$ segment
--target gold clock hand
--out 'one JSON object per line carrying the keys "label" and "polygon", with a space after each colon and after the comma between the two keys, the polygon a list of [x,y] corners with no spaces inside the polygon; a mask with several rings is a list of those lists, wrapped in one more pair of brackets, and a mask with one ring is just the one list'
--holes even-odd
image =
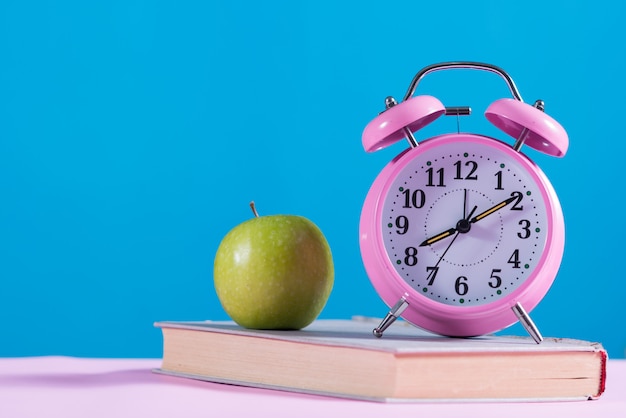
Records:
{"label": "gold clock hand", "polygon": [[469,222],[474,223],[490,215],[503,208],[517,199],[516,195],[511,197],[497,204],[472,218]]}
{"label": "gold clock hand", "polygon": [[419,246],[425,246],[430,245],[452,235],[456,232],[456,228],[450,228],[450,229],[427,239],[422,242]]}
{"label": "gold clock hand", "polygon": [[427,246],[439,241],[452,235],[456,232],[463,233],[469,232],[471,223],[468,219],[473,215],[477,208],[475,205],[474,207],[468,216],[458,221],[456,227],[435,235],[423,241],[419,246]]}

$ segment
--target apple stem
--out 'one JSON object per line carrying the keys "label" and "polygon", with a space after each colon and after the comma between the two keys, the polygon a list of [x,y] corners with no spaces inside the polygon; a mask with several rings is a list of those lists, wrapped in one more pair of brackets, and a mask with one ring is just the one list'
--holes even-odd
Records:
{"label": "apple stem", "polygon": [[259,215],[256,209],[254,201],[251,201],[250,204],[251,209],[255,217],[259,217]]}

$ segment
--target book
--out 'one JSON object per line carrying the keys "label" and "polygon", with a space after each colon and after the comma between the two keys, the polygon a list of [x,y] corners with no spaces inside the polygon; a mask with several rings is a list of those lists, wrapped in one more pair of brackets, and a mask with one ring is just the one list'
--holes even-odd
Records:
{"label": "book", "polygon": [[527,401],[586,400],[599,398],[605,389],[607,353],[599,343],[571,339],[547,338],[539,345],[529,337],[484,336],[469,338],[451,338],[428,333],[403,321],[396,321],[379,340],[372,335],[373,321],[353,320],[318,320],[302,330],[294,331],[259,330],[244,329],[229,321],[155,322],[163,335],[163,351],[162,366],[154,372],[188,378],[228,384],[385,402],[446,401]]}

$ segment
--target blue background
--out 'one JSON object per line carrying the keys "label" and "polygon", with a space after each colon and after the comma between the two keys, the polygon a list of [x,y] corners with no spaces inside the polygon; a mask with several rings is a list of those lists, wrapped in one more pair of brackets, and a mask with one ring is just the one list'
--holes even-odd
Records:
{"label": "blue background", "polygon": [[[179,1],[4,1],[0,7],[0,356],[61,355],[117,357],[160,357],[162,335],[152,325],[155,320],[227,319],[212,288],[212,262],[218,244],[227,231],[252,215],[247,203],[254,199],[261,214],[292,213],[310,217],[324,232],[333,250],[336,272],[335,288],[321,317],[381,316],[387,311],[365,276],[358,246],[358,222],[364,197],[379,170],[406,146],[402,143],[371,155],[362,151],[361,131],[382,109],[385,96],[402,97],[416,71],[429,64],[453,60],[483,61],[501,66],[511,74],[525,100],[545,99],[547,112],[570,133],[570,152],[561,160],[524,148],[550,178],[562,201],[567,227],[567,241],[562,268],[550,292],[532,314],[544,335],[602,341],[612,357],[623,357],[626,344],[623,261],[624,115],[625,33],[620,29],[625,10],[622,2],[531,1],[359,2],[320,1],[301,2]],[[418,88],[418,94],[434,94],[447,105],[471,105],[474,115],[461,121],[461,129],[509,139],[492,128],[482,115],[487,104],[510,93],[500,78],[486,72],[449,71],[430,75]],[[456,130],[456,121],[447,118],[418,133],[418,138]],[[506,333],[524,333],[517,324]]]}

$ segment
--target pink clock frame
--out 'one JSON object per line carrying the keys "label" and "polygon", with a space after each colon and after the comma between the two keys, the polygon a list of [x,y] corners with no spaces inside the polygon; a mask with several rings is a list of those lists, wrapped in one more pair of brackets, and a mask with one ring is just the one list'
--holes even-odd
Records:
{"label": "pink clock frame", "polygon": [[395,158],[379,173],[366,197],[360,220],[360,246],[365,269],[376,291],[387,305],[391,307],[403,297],[409,305],[402,314],[403,318],[415,325],[438,334],[461,337],[482,335],[500,330],[514,324],[518,319],[513,309],[519,302],[529,313],[545,295],[555,279],[560,266],[564,249],[565,231],[562,209],[554,189],[540,168],[525,156],[508,145],[494,139],[474,134],[461,134],[466,140],[470,137],[483,144],[487,142],[526,169],[538,186],[547,205],[548,233],[544,251],[535,269],[518,289],[496,301],[483,305],[468,307],[453,306],[435,302],[411,288],[398,274],[386,254],[382,237],[382,198],[388,194],[394,179],[413,158],[431,148],[456,141],[459,134],[447,134],[421,142],[419,147],[407,149]]}
{"label": "pink clock frame", "polygon": [[[539,167],[519,150],[524,144],[546,154],[558,157],[564,156],[569,146],[568,135],[561,125],[543,112],[545,104],[539,99],[533,106],[524,103],[511,77],[500,68],[489,64],[462,61],[436,64],[426,67],[416,74],[402,102],[398,104],[391,96],[386,99],[386,109],[367,125],[361,138],[366,152],[375,152],[406,137],[411,147],[396,156],[377,176],[366,197],[360,219],[360,248],[365,269],[375,289],[383,300],[391,309],[374,333],[378,337],[399,315],[417,326],[442,335],[463,337],[476,336],[498,331],[520,321],[538,344],[543,338],[528,315],[548,292],[559,270],[564,250],[565,228],[561,205],[552,185]],[[536,267],[524,282],[517,289],[495,301],[476,306],[456,306],[439,303],[419,293],[399,276],[387,254],[382,237],[382,214],[384,203],[394,179],[413,159],[431,148],[457,141],[460,135],[467,139],[496,148],[527,171],[539,189],[546,204],[548,230],[544,250]],[[486,109],[485,116],[490,122],[516,140],[514,145],[510,146],[498,140],[477,134],[444,134],[418,143],[412,134],[449,111],[437,98],[430,96],[413,96],[418,83],[426,75],[432,72],[446,69],[468,69],[488,71],[500,75],[508,85],[513,97],[496,100]]]}

